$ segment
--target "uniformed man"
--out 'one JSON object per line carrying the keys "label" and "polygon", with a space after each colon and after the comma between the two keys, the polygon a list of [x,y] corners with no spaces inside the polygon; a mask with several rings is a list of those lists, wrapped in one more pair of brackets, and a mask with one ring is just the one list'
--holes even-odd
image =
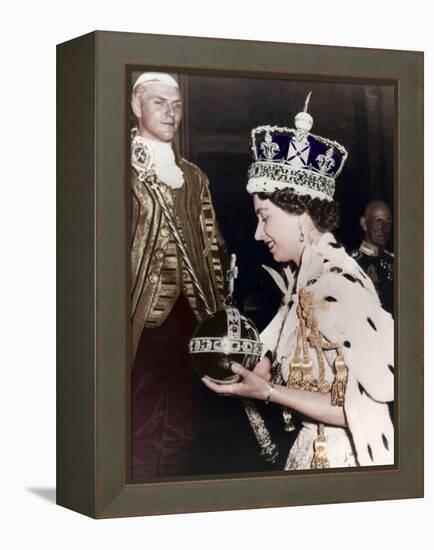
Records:
{"label": "uniformed man", "polygon": [[364,239],[358,249],[352,252],[352,256],[371,278],[377,290],[383,308],[393,315],[394,291],[394,256],[386,247],[390,237],[392,225],[392,216],[389,208],[384,201],[376,200],[369,202],[365,210],[364,214],[360,219],[360,224],[364,233]]}
{"label": "uniformed man", "polygon": [[132,244],[131,255],[132,283],[132,341],[133,361],[132,384],[132,478],[139,480],[158,476],[181,475],[185,473],[189,459],[190,448],[194,435],[195,396],[193,388],[193,366],[188,351],[188,344],[198,321],[223,305],[223,277],[220,253],[222,243],[218,232],[206,175],[196,166],[180,156],[173,143],[182,115],[182,99],[177,81],[168,74],[147,72],[138,77],[133,87],[131,104],[137,123],[132,133],[131,165],[132,207]]}

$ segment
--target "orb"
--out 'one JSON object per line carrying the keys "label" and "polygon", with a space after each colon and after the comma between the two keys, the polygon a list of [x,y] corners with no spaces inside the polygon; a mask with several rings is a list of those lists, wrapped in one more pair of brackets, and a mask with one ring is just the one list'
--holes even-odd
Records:
{"label": "orb", "polygon": [[250,370],[254,368],[262,356],[263,345],[260,341],[259,334],[253,322],[242,314],[234,305],[226,305],[222,309],[208,317],[199,324],[189,344],[189,350],[192,355],[195,366],[201,376],[206,375],[216,383],[233,383],[239,381],[241,377],[231,371],[231,363],[236,362]]}

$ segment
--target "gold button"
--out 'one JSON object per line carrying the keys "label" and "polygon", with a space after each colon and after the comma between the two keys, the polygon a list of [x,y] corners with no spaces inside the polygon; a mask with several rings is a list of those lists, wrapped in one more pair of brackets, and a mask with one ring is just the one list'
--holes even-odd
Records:
{"label": "gold button", "polygon": [[169,235],[169,229],[167,227],[163,227],[161,231],[161,235],[164,237],[168,237]]}
{"label": "gold button", "polygon": [[149,277],[149,281],[153,284],[157,283],[158,281],[158,275],[155,273],[150,273]]}
{"label": "gold button", "polygon": [[155,256],[157,260],[161,260],[163,259],[165,255],[164,250],[160,249],[159,249],[155,252]]}

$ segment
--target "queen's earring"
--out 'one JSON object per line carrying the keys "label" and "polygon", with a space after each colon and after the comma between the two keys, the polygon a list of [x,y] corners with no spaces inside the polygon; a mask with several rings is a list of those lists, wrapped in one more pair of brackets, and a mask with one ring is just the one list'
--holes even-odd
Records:
{"label": "queen's earring", "polygon": [[300,221],[299,223],[299,242],[302,243],[303,243],[305,239],[303,231],[301,225]]}

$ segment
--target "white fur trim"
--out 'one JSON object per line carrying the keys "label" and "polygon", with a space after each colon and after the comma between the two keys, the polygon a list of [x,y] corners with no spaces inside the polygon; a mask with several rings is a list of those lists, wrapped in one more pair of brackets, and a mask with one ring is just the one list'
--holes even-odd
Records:
{"label": "white fur trim", "polygon": [[[394,342],[393,319],[390,314],[383,310],[371,280],[342,247],[333,246],[336,242],[332,234],[326,232],[316,245],[307,246],[303,254],[297,281],[297,292],[292,297],[294,303],[290,309],[281,308],[276,316],[261,335],[261,339],[271,351],[275,352],[276,360],[281,363],[281,372],[284,380],[288,379],[289,365],[296,346],[298,290],[302,287],[313,293],[315,300],[325,300],[329,307],[315,309],[315,315],[321,332],[327,339],[340,345],[349,373],[344,409],[348,425],[348,429],[341,429],[341,437],[349,439],[355,448],[357,464],[363,466],[394,464],[394,430],[389,414],[387,402],[394,400]],[[336,352],[326,352],[326,380],[333,382],[333,363],[336,357]],[[315,353],[311,350],[310,355],[317,377],[320,371]],[[345,466],[345,456],[340,464],[334,462],[335,466]],[[328,445],[334,447],[335,442],[329,441]]]}

